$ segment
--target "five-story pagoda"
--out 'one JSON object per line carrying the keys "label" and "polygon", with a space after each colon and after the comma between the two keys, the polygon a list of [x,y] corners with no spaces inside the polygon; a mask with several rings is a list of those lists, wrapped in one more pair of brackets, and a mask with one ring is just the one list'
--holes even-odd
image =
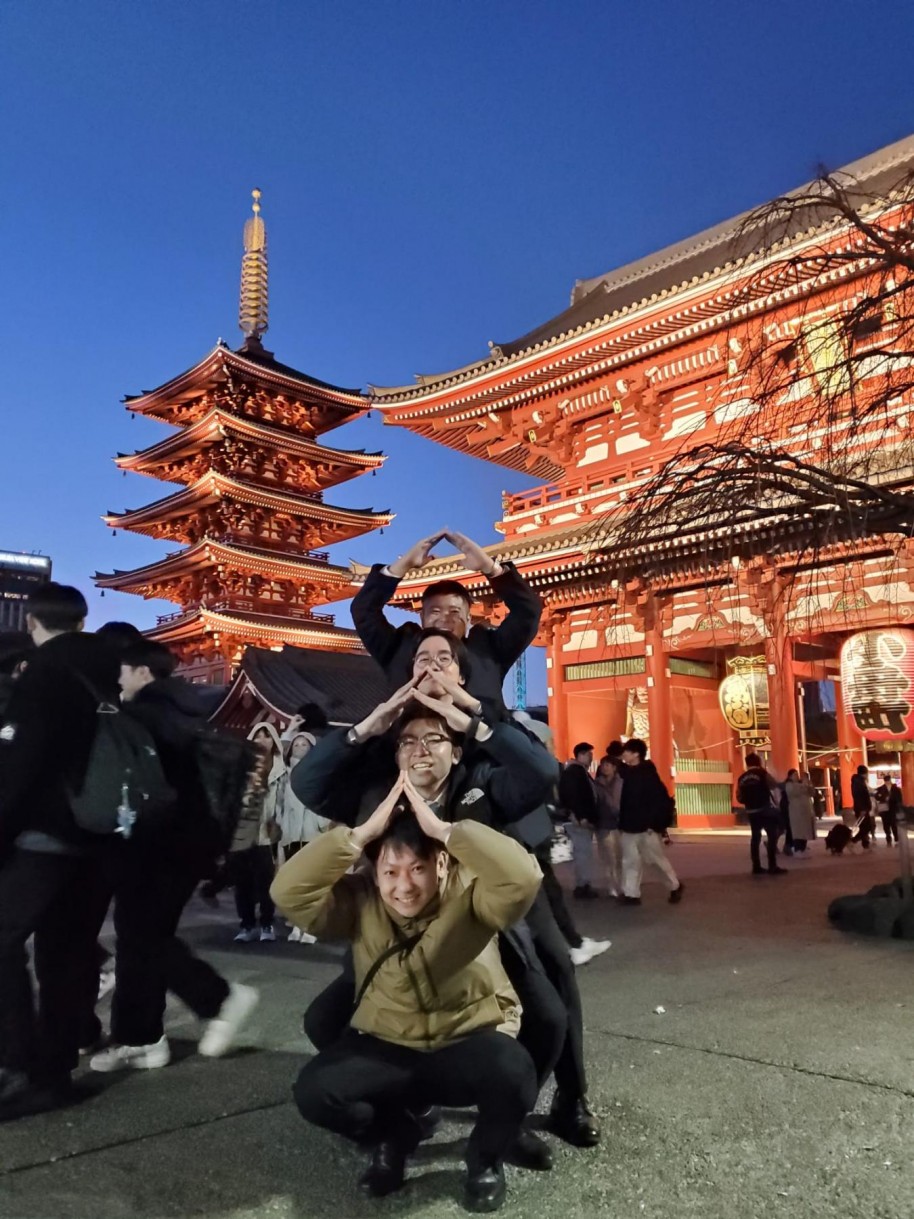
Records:
{"label": "five-story pagoda", "polygon": [[391,514],[333,507],[323,502],[323,490],[382,465],[383,455],[326,448],[318,439],[323,433],[365,413],[369,405],[362,393],[329,385],[276,361],[261,342],[268,325],[266,237],[258,191],[254,191],[253,215],[245,224],[239,323],[245,340],[237,352],[220,341],[197,365],[154,390],[124,400],[129,410],[175,426],[178,430],[156,445],[116,459],[119,468],[181,485],[182,489],[142,508],[105,516],[111,529],[127,529],[186,545],[158,561],[139,569],[95,575],[100,587],[171,601],[182,607],[146,634],[178,651],[185,665],[218,682],[228,674],[248,644],[276,648],[287,645],[344,652],[360,648],[356,632],[334,626],[332,615],[316,613],[315,608],[351,593],[350,569],[332,565],[321,548],[390,523]]}

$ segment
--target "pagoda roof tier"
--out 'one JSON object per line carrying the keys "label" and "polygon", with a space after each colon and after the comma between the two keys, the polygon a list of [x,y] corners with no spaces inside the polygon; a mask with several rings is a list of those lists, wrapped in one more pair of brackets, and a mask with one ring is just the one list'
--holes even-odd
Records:
{"label": "pagoda roof tier", "polygon": [[339,597],[345,596],[352,586],[352,570],[322,561],[312,556],[247,547],[241,544],[205,539],[187,549],[173,553],[161,560],[138,569],[95,574],[94,580],[98,587],[150,596],[160,595],[147,590],[160,588],[170,582],[218,566],[225,566],[229,571],[263,576],[268,579],[291,579],[302,585],[313,585],[327,593],[336,592]]}
{"label": "pagoda roof tier", "polygon": [[222,611],[204,607],[197,607],[160,619],[155,627],[145,632],[146,637],[167,646],[191,643],[206,636],[220,635],[239,642],[269,647],[286,644],[298,647],[351,652],[360,652],[362,648],[357,632],[346,628],[284,616],[264,615],[233,610]]}
{"label": "pagoda roof tier", "polygon": [[295,401],[320,409],[324,415],[321,430],[327,430],[365,412],[370,405],[365,396],[357,389],[344,389],[311,377],[274,359],[268,353],[249,350],[233,351],[221,341],[196,365],[155,389],[125,396],[124,402],[131,411],[168,422],[187,422],[187,416],[180,409],[209,390],[222,389],[234,381],[252,383]]}
{"label": "pagoda roof tier", "polygon": [[[213,407],[200,419],[157,444],[130,454],[119,454],[115,462],[122,470],[145,474],[169,481],[181,482],[179,466],[227,438],[249,444],[253,447],[277,451],[291,459],[299,459],[292,468],[313,470],[315,486],[330,486],[369,470],[379,469],[386,459],[382,453],[368,453],[363,450],[339,450],[324,446],[292,430],[237,416],[223,408]],[[317,466],[328,467],[328,475],[321,478]]]}
{"label": "pagoda roof tier", "polygon": [[235,480],[219,473],[210,473],[188,488],[138,509],[106,514],[103,520],[113,529],[121,528],[158,536],[158,525],[222,501],[234,502],[297,518],[305,518],[326,526],[326,541],[338,541],[353,537],[376,527],[388,525],[393,519],[393,513],[376,513],[367,509],[351,509],[332,507],[304,495],[265,488]]}

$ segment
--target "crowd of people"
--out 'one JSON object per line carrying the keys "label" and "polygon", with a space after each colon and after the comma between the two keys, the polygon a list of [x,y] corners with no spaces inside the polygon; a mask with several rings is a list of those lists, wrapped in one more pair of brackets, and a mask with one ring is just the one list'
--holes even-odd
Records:
{"label": "crowd of people", "polygon": [[[292,942],[338,941],[346,945],[341,973],[309,1006],[304,1027],[316,1051],[293,1085],[301,1117],[368,1148],[370,1160],[358,1183],[368,1196],[388,1195],[403,1184],[410,1154],[435,1129],[441,1105],[473,1108],[477,1116],[466,1150],[465,1204],[470,1211],[496,1211],[505,1200],[505,1162],[541,1172],[553,1167],[552,1149],[528,1121],[543,1087],[554,1082],[547,1129],[582,1150],[597,1145],[602,1133],[588,1099],[582,1007],[575,971],[611,946],[580,934],[552,864],[555,822],[565,822],[574,850],[575,898],[586,902],[602,890],[625,905],[640,905],[644,866],[656,869],[675,905],[685,891],[665,852],[674,804],[641,739],[612,743],[594,768],[594,746],[579,742],[568,765],[559,766],[542,726],[506,712],[503,679],[540,629],[541,600],[510,564],[497,562],[469,538],[449,530],[420,541],[392,565],[373,567],[351,606],[359,637],[389,679],[390,696],[353,726],[329,726],[316,708],[304,708],[283,731],[264,721],[231,748],[210,736],[200,691],[176,675],[173,654],[122,623],[86,633],[87,603],[76,589],[50,583],[32,593],[27,610],[32,649],[12,659],[0,730],[0,1121],[71,1104],[81,1052],[94,1072],[159,1068],[171,1059],[163,1019],[169,991],[202,1021],[199,1053],[216,1058],[230,1050],[261,998],[255,988],[226,980],[177,935],[183,909],[198,886],[209,901],[226,885],[234,887],[239,943],[271,942],[284,915]],[[470,599],[462,584],[445,580],[425,588],[418,622],[393,627],[384,611],[406,571],[424,566],[441,537],[451,542],[507,606],[501,625],[470,624]],[[760,871],[760,836],[767,831],[769,871],[776,871],[775,784],[752,756],[739,788],[752,828],[753,871]],[[793,771],[785,786],[795,850],[805,849],[811,805],[804,781]],[[212,758],[217,755],[245,780],[213,796]],[[110,1032],[104,1034],[96,1010],[101,975],[113,988]],[[110,909],[116,941],[114,970],[98,938]],[[875,798],[888,834],[894,797],[887,790]],[[131,747],[134,771],[117,769]],[[124,781],[109,799],[112,775]]]}

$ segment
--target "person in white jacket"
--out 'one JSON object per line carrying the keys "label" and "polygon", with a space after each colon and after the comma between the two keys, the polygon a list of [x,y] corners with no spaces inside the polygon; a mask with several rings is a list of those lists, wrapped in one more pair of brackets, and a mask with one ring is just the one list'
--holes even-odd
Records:
{"label": "person in white jacket", "polygon": [[[287,732],[282,737],[286,766],[286,774],[277,799],[276,815],[281,835],[279,842],[282,861],[287,861],[305,845],[316,838],[328,828],[330,820],[315,813],[298,799],[289,780],[293,769],[308,753],[315,743],[315,739],[310,732],[300,731],[290,736]],[[289,942],[316,943],[316,937],[297,927],[293,927],[289,934]]]}
{"label": "person in white jacket", "polygon": [[[235,899],[241,927],[233,939],[239,943],[276,941],[273,923],[275,909],[269,893],[275,870],[273,849],[279,837],[277,806],[287,774],[279,733],[272,724],[261,722],[252,729],[248,738],[263,749],[264,755],[257,779],[245,799],[245,806],[227,857],[229,875],[235,888]],[[260,926],[258,932],[257,923],[258,907]]]}

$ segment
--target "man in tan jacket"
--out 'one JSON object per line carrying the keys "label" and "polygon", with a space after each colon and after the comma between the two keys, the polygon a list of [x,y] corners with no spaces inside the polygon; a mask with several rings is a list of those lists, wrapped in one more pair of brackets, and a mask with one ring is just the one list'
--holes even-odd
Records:
{"label": "man in tan jacket", "polygon": [[[302,1070],[293,1091],[301,1113],[309,1121],[374,1146],[373,1158],[359,1185],[372,1196],[384,1196],[403,1185],[406,1159],[420,1135],[409,1112],[431,1104],[478,1107],[478,1118],[467,1148],[466,1208],[476,1212],[498,1210],[505,1197],[503,1161],[537,1095],[536,1072],[527,1051],[516,1041],[521,1009],[501,964],[495,935],[525,915],[542,880],[537,862],[519,844],[472,820],[450,825],[435,814],[404,771],[371,817],[358,828],[337,827],[305,847],[283,866],[273,885],[274,899],[295,924],[321,938],[352,941],[357,997],[350,1027],[331,1048],[323,1050]],[[449,738],[430,719],[420,747],[426,752],[455,748]],[[370,866],[351,871],[364,852]]]}

